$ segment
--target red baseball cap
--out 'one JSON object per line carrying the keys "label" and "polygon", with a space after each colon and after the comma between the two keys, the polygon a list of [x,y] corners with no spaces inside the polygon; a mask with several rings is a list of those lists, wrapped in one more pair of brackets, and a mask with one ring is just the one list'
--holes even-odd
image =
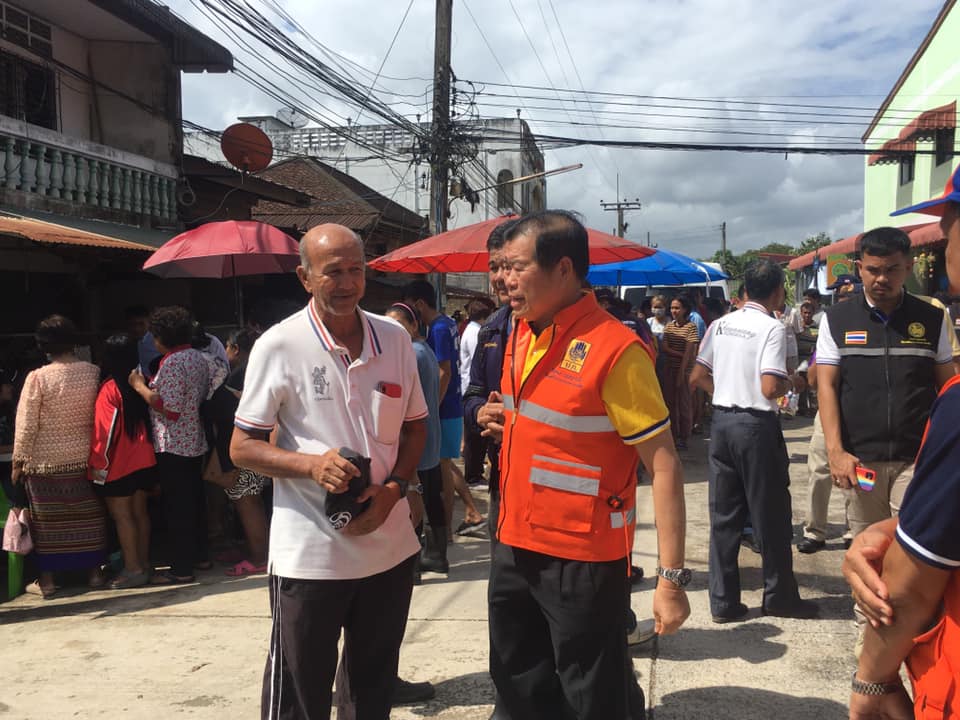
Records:
{"label": "red baseball cap", "polygon": [[944,205],[949,202],[960,203],[960,166],[958,166],[946,183],[945,190],[941,196],[892,212],[890,216],[896,216],[914,212],[937,216],[939,217],[943,215]]}

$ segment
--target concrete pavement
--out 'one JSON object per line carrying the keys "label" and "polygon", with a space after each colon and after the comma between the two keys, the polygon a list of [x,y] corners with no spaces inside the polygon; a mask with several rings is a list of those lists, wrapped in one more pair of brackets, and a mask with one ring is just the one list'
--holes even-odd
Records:
{"label": "concrete pavement", "polygon": [[[0,605],[0,623],[5,629],[4,681],[0,686],[0,718],[47,720],[63,718],[151,718],[172,716],[202,719],[252,720],[258,717],[260,683],[269,632],[269,611],[265,578],[226,579],[219,569],[201,574],[199,585],[128,591],[77,591],[49,601],[28,595]],[[741,553],[744,600],[752,610],[746,622],[721,626],[711,623],[706,591],[708,525],[705,438],[695,438],[684,457],[688,519],[687,564],[696,572],[689,593],[693,614],[679,634],[657,639],[635,651],[635,668],[656,720],[691,718],[843,719],[853,664],[852,648],[855,636],[849,594],[841,575],[843,502],[839,492],[831,498],[828,548],[811,556],[793,553],[802,596],[821,601],[822,619],[802,621],[760,617],[761,579],[758,556],[745,548]],[[401,661],[401,676],[411,680],[431,680],[437,687],[437,699],[426,704],[394,709],[395,719],[487,720],[493,693],[487,670],[486,583],[489,553],[483,538],[459,538],[450,551],[452,569],[448,578],[429,574],[415,591]],[[806,502],[806,444],[810,434],[810,420],[796,419],[783,423],[790,453],[795,525],[801,522]],[[634,561],[652,577],[657,563],[649,482],[639,488],[639,521]],[[653,581],[648,578],[634,591],[633,607],[641,618],[650,616]]]}

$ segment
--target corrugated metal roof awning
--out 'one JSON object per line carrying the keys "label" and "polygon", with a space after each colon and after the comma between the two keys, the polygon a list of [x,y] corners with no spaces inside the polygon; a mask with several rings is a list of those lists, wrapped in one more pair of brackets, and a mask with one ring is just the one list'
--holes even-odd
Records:
{"label": "corrugated metal roof awning", "polygon": [[907,125],[898,137],[913,139],[931,139],[937,130],[956,128],[956,100],[943,106],[925,111]]}
{"label": "corrugated metal roof awning", "polygon": [[62,225],[29,218],[0,215],[0,235],[11,235],[38,242],[136,251],[152,252],[157,249],[149,245],[77,229]]}

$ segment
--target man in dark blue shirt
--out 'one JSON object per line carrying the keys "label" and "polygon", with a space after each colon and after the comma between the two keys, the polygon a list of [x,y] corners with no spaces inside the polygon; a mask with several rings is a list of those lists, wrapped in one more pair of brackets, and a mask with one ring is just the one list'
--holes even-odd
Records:
{"label": "man in dark blue shirt", "polygon": [[443,479],[445,508],[447,513],[447,528],[451,528],[454,490],[460,496],[466,507],[464,519],[456,531],[461,534],[483,526],[485,520],[477,508],[464,477],[454,462],[460,455],[463,426],[463,409],[460,385],[459,362],[459,335],[455,321],[437,310],[437,296],[435,288],[426,280],[415,280],[403,288],[403,302],[416,308],[427,327],[426,340],[437,357],[440,369],[441,469]]}

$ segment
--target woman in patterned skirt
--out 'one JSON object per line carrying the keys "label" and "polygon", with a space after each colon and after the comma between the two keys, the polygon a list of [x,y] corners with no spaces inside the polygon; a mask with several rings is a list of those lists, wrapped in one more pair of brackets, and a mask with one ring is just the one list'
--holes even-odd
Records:
{"label": "woman in patterned skirt", "polygon": [[679,295],[670,302],[670,312],[673,319],[664,328],[661,351],[666,358],[662,388],[665,402],[670,411],[671,426],[677,450],[687,450],[687,442],[692,430],[692,418],[691,391],[688,385],[688,379],[694,363],[699,343],[699,338],[696,327],[690,319],[692,304],[687,295]]}
{"label": "woman in patterned skirt", "polygon": [[105,559],[106,525],[103,509],[87,478],[87,465],[100,372],[97,366],[80,360],[75,354],[76,329],[70,319],[55,314],[39,323],[36,333],[38,346],[51,362],[27,375],[17,410],[11,481],[15,484],[23,482],[29,500],[31,529],[40,576],[38,583],[40,593],[47,599],[59,590],[54,581],[54,572],[87,569],[90,587],[101,587],[104,583],[101,566]]}

